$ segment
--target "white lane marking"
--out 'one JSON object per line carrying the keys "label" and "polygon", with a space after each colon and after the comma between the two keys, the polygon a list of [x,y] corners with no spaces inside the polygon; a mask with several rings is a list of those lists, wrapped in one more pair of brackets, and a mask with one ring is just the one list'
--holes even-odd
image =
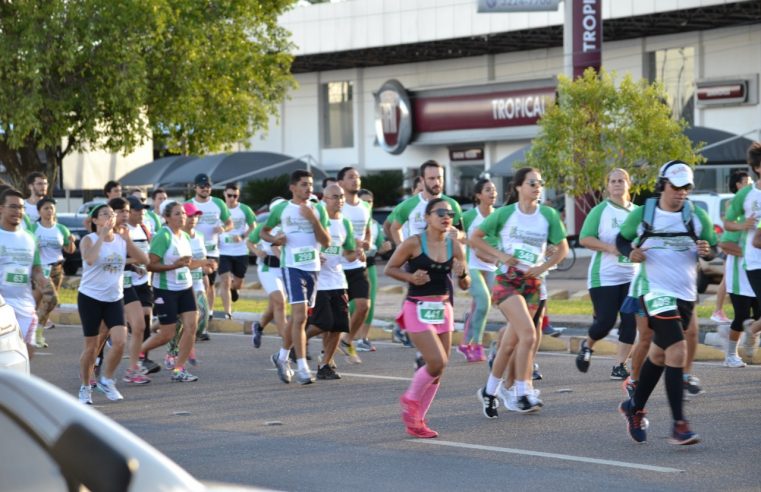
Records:
{"label": "white lane marking", "polygon": [[[375,379],[387,380],[400,381],[411,381],[413,378],[405,377],[400,377],[377,375],[364,374],[350,373],[346,373],[340,370],[339,374],[342,376],[356,377],[360,378]],[[278,369],[272,368],[268,368],[267,371],[275,371]]]}
{"label": "white lane marking", "polygon": [[665,473],[677,473],[685,471],[679,469],[641,464],[576,456],[518,449],[489,446],[430,439],[409,439],[409,441],[417,443],[452,447],[496,452],[563,460],[604,465],[611,466],[644,470]]}

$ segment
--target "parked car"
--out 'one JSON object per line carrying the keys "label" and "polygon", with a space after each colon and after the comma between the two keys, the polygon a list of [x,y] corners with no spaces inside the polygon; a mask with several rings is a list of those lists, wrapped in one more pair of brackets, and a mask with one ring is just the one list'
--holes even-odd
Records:
{"label": "parked car", "polygon": [[14,312],[13,308],[5,302],[4,298],[0,295],[0,369],[8,369],[28,376],[30,372],[29,357],[26,344],[23,339],[22,333]]}
{"label": "parked car", "polygon": [[90,232],[85,229],[84,222],[84,216],[68,213],[58,213],[57,218],[58,222],[68,228],[74,237],[76,247],[74,253],[64,253],[64,259],[63,270],[65,275],[70,276],[76,275],[82,264],[81,254],[79,248],[79,240]]}
{"label": "parked car", "polygon": [[183,491],[248,491],[261,489],[223,484],[201,483],[182,468],[152,446],[94,408],[80,403],[71,395],[33,375],[22,375],[12,371],[0,371],[0,433],[3,437],[3,444],[0,448],[0,473],[3,490],[19,490],[60,491],[79,490],[84,486],[89,490],[134,491],[150,490]]}
{"label": "parked car", "polygon": [[[723,218],[729,205],[734,195],[730,193],[696,193],[689,196],[690,201],[697,207],[702,208],[708,215],[714,225],[715,232],[719,237],[724,231],[724,225]],[[724,259],[718,256],[709,262],[702,259],[699,260],[698,280],[697,282],[698,292],[703,293],[705,292],[709,284],[719,284],[723,278],[724,272]]]}

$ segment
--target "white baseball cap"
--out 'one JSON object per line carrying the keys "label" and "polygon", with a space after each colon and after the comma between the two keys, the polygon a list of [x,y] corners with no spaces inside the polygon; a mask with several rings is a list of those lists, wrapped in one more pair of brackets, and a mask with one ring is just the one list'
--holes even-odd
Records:
{"label": "white baseball cap", "polygon": [[659,170],[659,178],[667,179],[674,187],[682,187],[688,185],[694,185],[694,177],[692,168],[684,162],[677,160],[666,162]]}

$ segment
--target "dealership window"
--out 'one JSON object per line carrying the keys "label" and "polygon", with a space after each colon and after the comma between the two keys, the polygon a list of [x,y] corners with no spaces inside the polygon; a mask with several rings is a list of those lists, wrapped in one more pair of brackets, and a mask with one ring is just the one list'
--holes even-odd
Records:
{"label": "dealership window", "polygon": [[662,83],[666,91],[669,105],[672,109],[672,115],[675,119],[684,118],[691,126],[694,122],[695,69],[695,50],[692,46],[659,50],[648,53],[648,78],[650,82],[657,81]]}
{"label": "dealership window", "polygon": [[323,144],[323,148],[342,148],[353,147],[353,86],[350,81],[328,82],[322,86]]}

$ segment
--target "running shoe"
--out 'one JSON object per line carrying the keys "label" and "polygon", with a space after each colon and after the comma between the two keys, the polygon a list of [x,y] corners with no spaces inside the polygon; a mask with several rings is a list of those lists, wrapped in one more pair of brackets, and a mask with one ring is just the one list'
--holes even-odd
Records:
{"label": "running shoe", "polygon": [[694,396],[699,395],[704,393],[704,391],[700,385],[700,380],[696,377],[688,374],[684,374],[684,387],[686,392]]}
{"label": "running shoe", "polygon": [[237,301],[239,298],[239,293],[237,289],[232,289],[230,290],[231,298],[232,302],[237,302]]}
{"label": "running shoe", "polygon": [[197,360],[195,349],[193,348],[190,353],[187,359],[191,366],[195,366],[194,367],[198,365],[198,358]]}
{"label": "running shoe", "polygon": [[646,442],[646,426],[643,425],[643,421],[646,414],[645,410],[634,410],[633,401],[630,399],[622,402],[619,406],[619,411],[627,421],[627,431],[632,440],[638,443],[642,443]]}
{"label": "running shoe", "polygon": [[196,338],[197,341],[210,341],[210,337],[208,333],[209,332],[204,332],[199,335]]}
{"label": "running shoe", "polygon": [[140,369],[134,369],[128,368],[123,376],[122,381],[130,384],[139,385],[150,383],[151,380],[145,375],[141,373]]}
{"label": "running shoe", "polygon": [[710,317],[711,320],[717,323],[731,323],[732,320],[729,319],[722,310],[715,310]]}
{"label": "running shoe", "polygon": [[590,365],[591,357],[594,351],[588,347],[586,339],[581,342],[580,350],[576,358],[576,366],[579,371],[585,373],[588,371]]}
{"label": "running shoe", "polygon": [[724,367],[735,368],[739,368],[746,367],[746,363],[737,355],[729,355],[725,357],[723,364]]}
{"label": "running shoe", "polygon": [[297,369],[295,373],[295,377],[297,382],[302,385],[306,385],[314,383],[314,378],[311,372],[307,367],[303,369]]}
{"label": "running shoe", "polygon": [[543,406],[543,402],[532,392],[522,396],[517,397],[516,402],[517,412],[522,413],[531,413],[539,411]]}
{"label": "running shoe", "polygon": [[486,361],[486,356],[483,345],[479,344],[475,344],[472,349],[473,355],[473,361],[476,362],[481,362]]}
{"label": "running shoe", "polygon": [[343,354],[347,356],[349,362],[353,364],[361,364],[362,361],[357,354],[357,350],[352,343],[348,343],[342,340],[341,340],[339,344],[339,348]]}
{"label": "running shoe", "polygon": [[488,356],[487,358],[489,369],[492,369],[493,363],[496,357],[497,353],[497,346],[496,341],[492,341],[490,345]]}
{"label": "running shoe", "polygon": [[481,402],[484,416],[490,419],[497,418],[498,416],[498,411],[499,401],[495,395],[490,395],[485,391],[485,387],[483,387],[478,389],[477,394],[477,399]]}
{"label": "running shoe", "polygon": [[406,430],[408,434],[414,437],[421,438],[434,438],[438,437],[438,432],[434,431],[435,430],[429,428],[425,422],[421,422],[419,426],[414,427],[406,426]]}
{"label": "running shoe", "polygon": [[497,389],[497,395],[506,409],[510,411],[518,412],[517,402],[517,398],[515,393],[514,386],[506,389],[502,383],[500,383]]}
{"label": "running shoe", "polygon": [[89,405],[93,405],[92,396],[92,388],[86,385],[80,386],[78,398],[80,403]]}
{"label": "running shoe", "polygon": [[93,377],[94,378],[90,378],[89,384],[91,389],[95,389],[97,386],[97,378]]}
{"label": "running shoe", "polygon": [[276,368],[279,377],[282,382],[288,384],[290,383],[292,378],[290,368],[290,363],[287,359],[284,361],[279,361],[279,355],[277,352],[272,355],[270,359],[273,364]]}
{"label": "running shoe", "polygon": [[668,440],[669,444],[680,445],[691,445],[700,442],[700,438],[696,433],[692,432],[687,421],[683,420],[681,421],[676,421],[674,424],[671,436]]}
{"label": "running shoe", "polygon": [[146,373],[149,374],[157,373],[161,370],[161,366],[150,359],[146,357],[141,359],[142,366],[146,369]]}
{"label": "running shoe", "polygon": [[417,353],[415,359],[415,368],[416,370],[421,368],[421,367],[425,366],[426,363],[422,355],[423,354]]}
{"label": "running shoe", "polygon": [[613,366],[613,368],[609,379],[616,380],[626,380],[629,376],[629,372],[626,367],[624,363]]}
{"label": "running shoe", "polygon": [[56,326],[52,321],[48,320],[45,325],[43,329],[48,330],[55,329]]}
{"label": "running shoe", "polygon": [[[320,355],[318,357],[318,367],[325,365],[324,362],[325,356],[324,351],[321,351]],[[331,360],[329,364],[332,369],[334,370],[338,369],[334,359],[332,360]]]}
{"label": "running shoe", "polygon": [[190,373],[184,368],[180,369],[174,369],[171,377],[171,381],[176,382],[196,382],[199,378],[195,376]]}
{"label": "running shoe", "polygon": [[469,362],[471,361],[471,346],[468,344],[459,344],[456,348],[457,352],[460,354]]}
{"label": "running shoe", "polygon": [[167,370],[173,370],[175,365],[176,360],[176,356],[175,356],[171,354],[167,353],[164,358],[163,365],[164,363],[164,368]]}
{"label": "running shoe", "polygon": [[547,325],[542,331],[544,336],[549,336],[555,338],[559,337],[563,332],[565,330],[561,329],[556,329],[551,325]]}
{"label": "running shoe", "polygon": [[363,341],[368,347],[369,345],[370,352],[376,352],[377,350],[376,346],[367,338],[364,338]]}
{"label": "running shoe", "polygon": [[538,380],[542,380],[543,376],[541,372],[540,371],[539,365],[538,363],[534,363],[533,367],[532,376],[532,380],[536,381]]}
{"label": "running shoe", "polygon": [[400,398],[401,414],[402,421],[404,422],[408,429],[412,428],[413,429],[420,427],[421,422],[419,403],[408,398],[403,394]]}
{"label": "running shoe", "polygon": [[637,381],[631,379],[631,375],[623,382],[622,387],[626,395],[629,399],[633,398],[637,385]]}
{"label": "running shoe", "polygon": [[743,329],[745,333],[745,337],[743,345],[746,361],[751,363],[754,356],[755,350],[758,345],[759,338],[759,334],[753,334],[751,329],[754,322],[754,319],[748,319],[743,322]]}
{"label": "running shoe", "polygon": [[358,339],[355,346],[357,352],[368,352],[372,351],[372,348],[370,344],[364,339]]}
{"label": "running shoe", "polygon": [[252,343],[255,348],[260,348],[261,344],[263,331],[263,327],[261,325],[259,321],[253,323],[253,332]]}
{"label": "running shoe", "polygon": [[35,338],[35,344],[36,348],[48,348],[48,343],[47,343],[45,338],[42,333],[42,330],[40,330],[36,333]]}
{"label": "running shoe", "polygon": [[397,343],[404,343],[404,335],[401,329],[398,324],[394,323],[394,325],[392,329],[392,342]]}
{"label": "running shoe", "polygon": [[112,401],[117,401],[125,399],[117,389],[116,390],[115,384],[113,379],[101,378],[97,383],[97,389],[103,393],[104,393],[107,398]]}
{"label": "running shoe", "polygon": [[319,380],[338,380],[342,378],[329,364],[325,364],[318,368],[318,370],[315,377]]}

